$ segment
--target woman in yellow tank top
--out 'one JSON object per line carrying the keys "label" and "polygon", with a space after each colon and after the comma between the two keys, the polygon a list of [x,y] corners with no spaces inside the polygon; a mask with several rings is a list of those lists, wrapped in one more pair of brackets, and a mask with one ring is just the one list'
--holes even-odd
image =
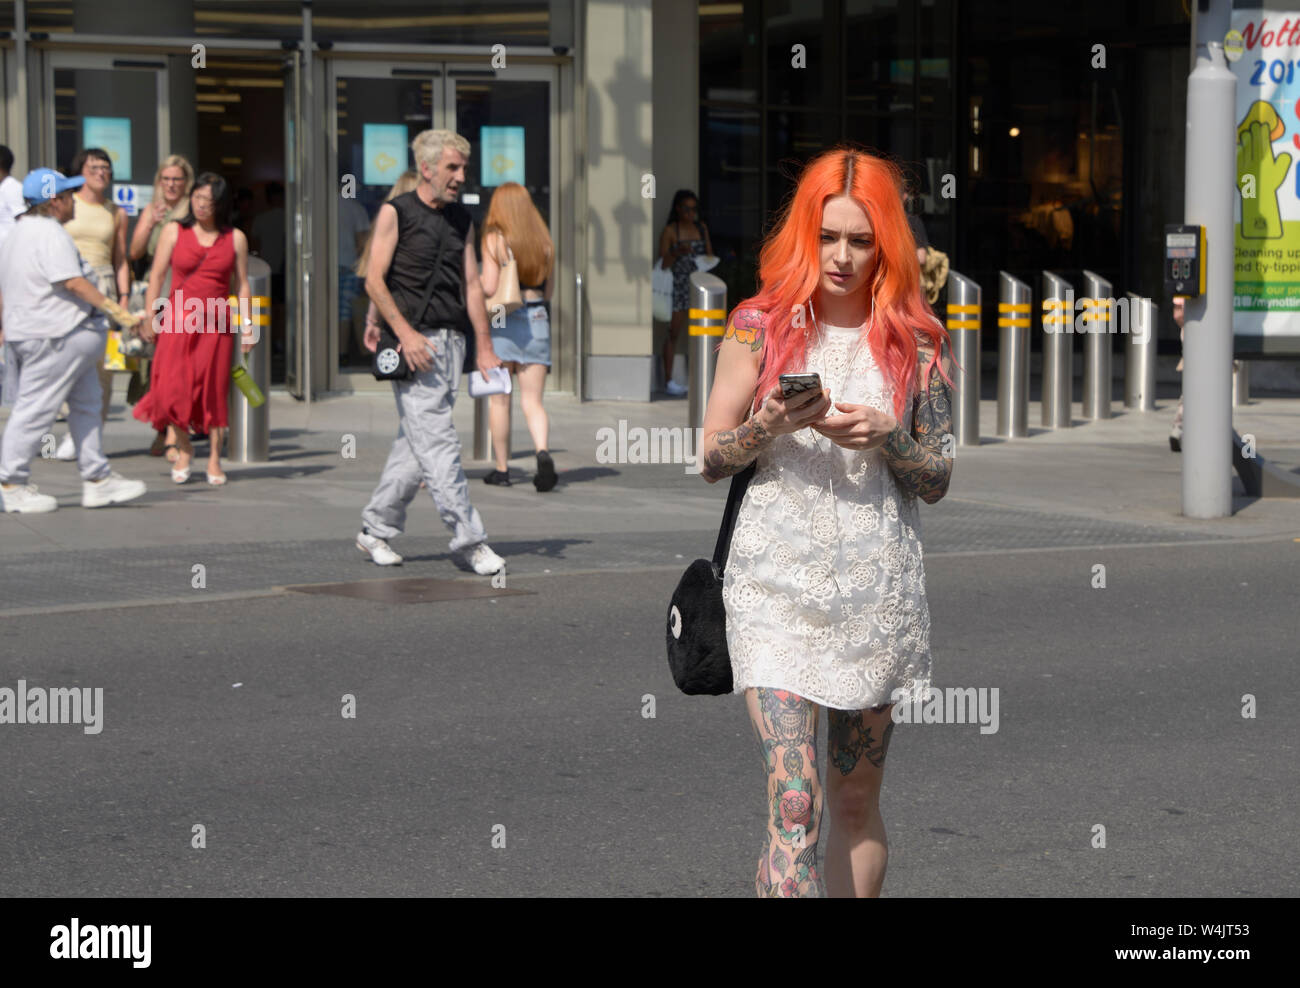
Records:
{"label": "woman in yellow tank top", "polygon": [[[127,256],[127,218],[124,211],[111,202],[112,162],[107,152],[98,148],[82,149],[74,158],[69,175],[83,175],[86,181],[74,195],[75,217],[65,225],[79,252],[95,272],[96,287],[107,297],[115,300],[124,307],[128,306],[131,282]],[[100,367],[99,376],[103,390],[102,419],[106,420],[111,401],[112,373]]]}

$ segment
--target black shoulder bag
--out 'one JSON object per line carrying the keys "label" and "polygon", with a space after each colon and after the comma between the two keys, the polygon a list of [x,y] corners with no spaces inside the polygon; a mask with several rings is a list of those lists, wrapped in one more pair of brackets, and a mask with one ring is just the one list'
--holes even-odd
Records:
{"label": "black shoulder bag", "polygon": [[[376,380],[407,380],[413,376],[411,369],[400,353],[398,338],[385,321],[380,328],[380,339],[372,360],[372,374]],[[418,323],[427,308],[436,283],[444,236],[444,229],[440,224],[434,255],[435,259],[427,286],[420,304],[408,321],[418,333]]]}
{"label": "black shoulder bag", "polygon": [[722,695],[734,691],[731,663],[726,640],[725,609],[722,597],[723,577],[737,515],[747,487],[755,472],[757,462],[752,462],[742,472],[733,476],[723,519],[712,560],[697,559],[684,572],[673,595],[668,613],[666,639],[669,665],[676,685],[686,694]]}

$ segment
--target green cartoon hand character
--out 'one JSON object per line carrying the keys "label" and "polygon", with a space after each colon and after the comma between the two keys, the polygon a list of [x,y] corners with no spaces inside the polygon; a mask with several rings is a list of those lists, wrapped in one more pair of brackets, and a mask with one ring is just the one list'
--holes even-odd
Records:
{"label": "green cartoon hand character", "polygon": [[1274,157],[1271,143],[1281,137],[1285,129],[1272,106],[1264,101],[1257,101],[1251,107],[1238,129],[1237,159],[1238,189],[1242,204],[1241,236],[1245,239],[1279,239],[1283,234],[1278,198],[1278,192],[1290,169],[1292,157],[1286,152]]}

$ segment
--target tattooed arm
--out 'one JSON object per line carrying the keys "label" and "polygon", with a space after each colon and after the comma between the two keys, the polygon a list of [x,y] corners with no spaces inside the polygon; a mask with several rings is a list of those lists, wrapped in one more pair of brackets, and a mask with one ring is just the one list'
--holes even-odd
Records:
{"label": "tattooed arm", "polygon": [[[918,394],[912,434],[905,432],[900,425],[893,430],[881,447],[881,451],[899,483],[908,491],[933,505],[947,493],[953,465],[951,455],[944,457],[945,447],[951,448],[952,412],[951,388],[935,365],[927,380],[924,376],[932,351],[923,347],[918,350],[918,374],[922,380],[922,386]],[[952,361],[945,351],[940,358],[945,372],[952,377]]]}
{"label": "tattooed arm", "polygon": [[758,309],[744,308],[733,311],[719,351],[714,383],[707,407],[699,455],[702,475],[709,484],[743,471],[775,438],[764,425],[761,407],[758,414],[749,414],[758,377],[763,341],[763,314]]}

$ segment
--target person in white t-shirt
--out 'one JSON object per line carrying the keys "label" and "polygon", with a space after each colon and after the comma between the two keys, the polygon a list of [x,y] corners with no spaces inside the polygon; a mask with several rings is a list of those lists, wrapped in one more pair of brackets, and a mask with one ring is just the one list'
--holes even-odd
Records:
{"label": "person in white t-shirt", "polygon": [[0,244],[2,244],[12,229],[18,217],[26,208],[22,193],[22,184],[10,174],[14,161],[14,155],[7,146],[0,145]]}
{"label": "person in white t-shirt", "polygon": [[67,178],[52,169],[42,168],[27,174],[21,187],[28,207],[0,248],[0,313],[8,356],[17,365],[15,405],[0,439],[0,501],[5,512],[41,513],[56,510],[58,501],[29,484],[30,466],[65,400],[69,407],[68,419],[83,481],[81,506],[92,508],[133,500],[145,494],[146,485],[113,472],[101,447],[101,387],[97,371],[104,354],[109,319],[128,330],[139,321],[101,293],[89,279],[93,273],[62,226],[74,215],[72,191],[84,182],[84,177]]}

